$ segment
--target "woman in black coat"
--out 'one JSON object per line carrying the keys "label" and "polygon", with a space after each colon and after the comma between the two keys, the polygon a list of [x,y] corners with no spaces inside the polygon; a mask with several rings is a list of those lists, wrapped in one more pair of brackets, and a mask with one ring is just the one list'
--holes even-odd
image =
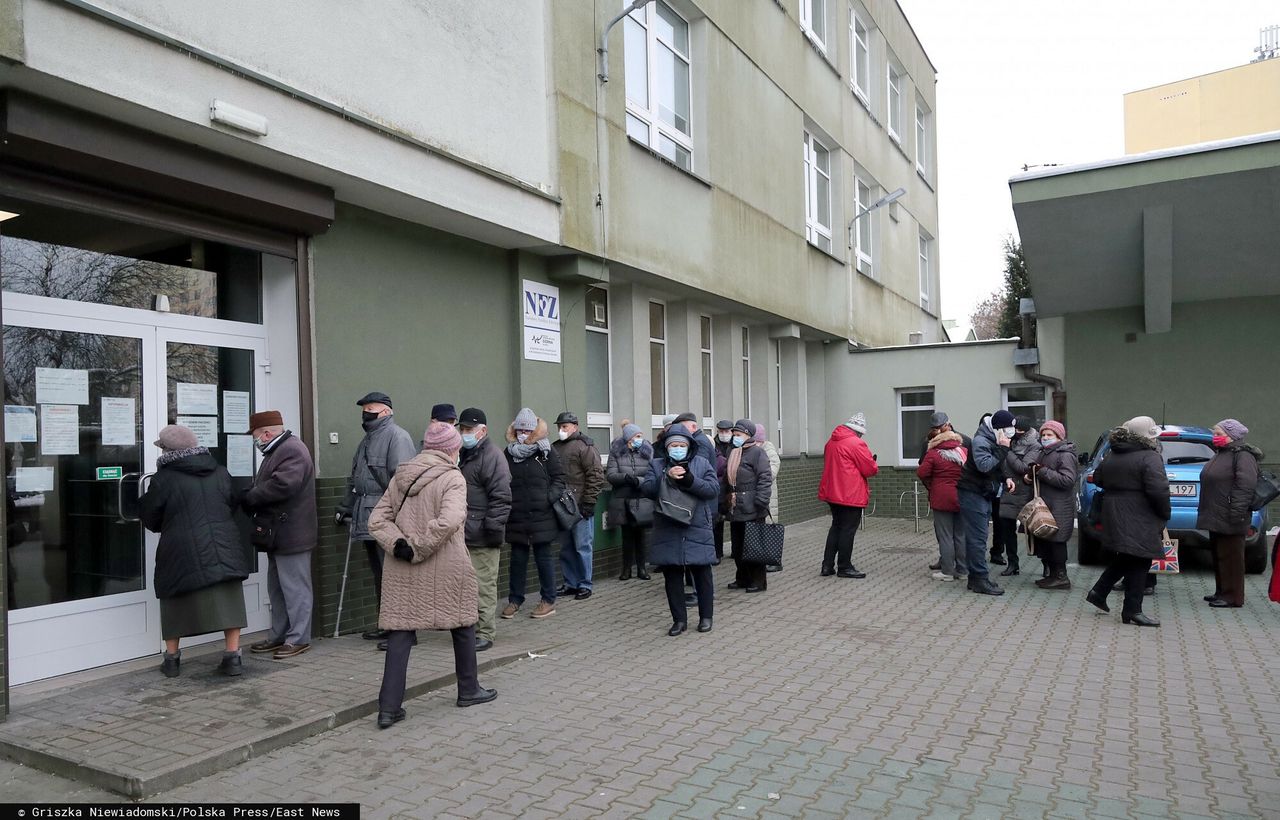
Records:
{"label": "woman in black coat", "polygon": [[1046,564],[1050,574],[1034,582],[1039,588],[1051,590],[1071,590],[1071,584],[1067,574],[1067,545],[1073,533],[1076,513],[1076,486],[1078,459],[1074,444],[1066,439],[1065,427],[1059,422],[1050,420],[1043,423],[1039,431],[1039,457],[1024,480],[1031,485],[1038,481],[1040,496],[1052,513],[1058,528],[1055,534],[1044,539],[1033,538],[1035,551]]}
{"label": "woman in black coat", "polygon": [[555,573],[551,545],[559,537],[560,527],[552,506],[567,488],[563,470],[549,440],[547,423],[527,408],[523,408],[507,431],[508,444],[505,451],[511,474],[511,509],[506,526],[506,539],[511,545],[511,559],[509,573],[509,602],[500,615],[505,619],[513,618],[524,602],[529,554],[533,553],[539,579],[541,600],[531,613],[531,618],[540,619],[554,615],[556,598]]}
{"label": "woman in black coat", "polygon": [[147,529],[160,533],[153,584],[160,606],[161,630],[166,646],[161,671],[167,678],[180,675],[180,638],[220,631],[224,632],[225,646],[219,669],[224,674],[237,677],[242,671],[239,641],[241,629],[247,625],[242,583],[253,571],[254,553],[248,548],[232,515],[236,507],[230,475],[199,442],[194,432],[184,426],[170,425],[162,429],[155,444],[165,452],[157,459],[158,469],[141,501],[141,521]]}
{"label": "woman in black coat", "polygon": [[763,522],[769,512],[769,502],[773,489],[774,477],[766,452],[754,442],[756,425],[748,419],[740,419],[735,424],[732,432],[734,449],[730,454],[722,490],[728,496],[728,505],[732,554],[737,564],[736,580],[727,586],[731,589],[743,589],[750,594],[767,590],[767,575],[764,563],[745,561],[742,556],[747,524],[751,522]]}
{"label": "woman in black coat", "polygon": [[1243,607],[1245,574],[1244,557],[1244,542],[1251,520],[1250,507],[1256,488],[1263,451],[1244,441],[1249,429],[1235,419],[1225,419],[1213,427],[1213,444],[1218,453],[1202,469],[1197,529],[1208,530],[1210,537],[1210,547],[1215,557],[1215,593],[1205,599],[1212,608]]}
{"label": "woman in black coat", "polygon": [[620,528],[623,557],[623,564],[619,580],[629,580],[632,576],[632,567],[634,563],[636,579],[649,580],[646,557],[645,532],[653,523],[653,501],[642,494],[640,485],[648,474],[654,452],[652,446],[643,439],[643,431],[636,425],[628,424],[623,427],[623,435],[611,447],[605,478],[614,489],[608,505],[606,522],[610,529]]}
{"label": "woman in black coat", "polygon": [[1158,627],[1159,621],[1144,614],[1141,610],[1146,579],[1152,560],[1163,556],[1163,532],[1171,513],[1169,487],[1164,461],[1157,449],[1159,430],[1152,418],[1143,416],[1132,419],[1110,433],[1110,451],[1094,473],[1094,483],[1105,491],[1099,496],[1102,504],[1102,545],[1114,553],[1112,560],[1086,597],[1095,606],[1109,613],[1107,597],[1116,581],[1124,579],[1123,623]]}

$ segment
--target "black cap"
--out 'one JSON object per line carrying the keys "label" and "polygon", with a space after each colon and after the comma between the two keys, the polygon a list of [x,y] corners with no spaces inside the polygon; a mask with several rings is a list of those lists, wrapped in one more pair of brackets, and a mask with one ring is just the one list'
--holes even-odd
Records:
{"label": "black cap", "polygon": [[717,430],[728,431],[733,429],[733,422],[730,420],[724,419],[726,420],[721,420],[716,423]]}
{"label": "black cap", "polygon": [[697,416],[691,412],[686,412],[677,416],[673,422],[673,423],[690,422],[698,422]]}
{"label": "black cap", "polygon": [[379,403],[384,404],[388,407],[392,407],[392,400],[386,393],[375,391],[367,394],[357,401],[356,404],[362,407],[371,403]]}
{"label": "black cap", "polygon": [[459,424],[463,426],[472,427],[479,425],[487,425],[487,418],[485,413],[481,410],[477,408],[468,408],[463,410],[459,418]]}
{"label": "black cap", "polygon": [[453,405],[448,403],[435,404],[432,409],[430,418],[435,421],[457,421],[458,415]]}
{"label": "black cap", "polygon": [[1026,432],[1032,428],[1032,420],[1024,416],[1016,416],[1014,420],[1015,429],[1021,432]]}
{"label": "black cap", "polygon": [[558,426],[564,424],[579,424],[578,417],[573,413],[569,411],[563,411],[557,417],[554,423]]}

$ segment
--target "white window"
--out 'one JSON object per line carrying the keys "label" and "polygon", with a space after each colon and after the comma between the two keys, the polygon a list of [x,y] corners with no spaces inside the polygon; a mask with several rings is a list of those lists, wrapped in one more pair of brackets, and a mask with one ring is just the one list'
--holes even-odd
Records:
{"label": "white window", "polygon": [[652,427],[656,429],[661,427],[661,418],[667,411],[667,385],[666,381],[667,367],[665,304],[652,300],[649,304],[649,343]]}
{"label": "white window", "polygon": [[800,0],[800,20],[802,29],[819,48],[826,52],[826,0]]}
{"label": "white window", "polygon": [[874,266],[872,216],[867,213],[872,201],[872,187],[860,178],[855,177],[856,219],[856,229],[854,233],[857,262],[857,270],[874,278]]}
{"label": "white window", "polygon": [[742,344],[741,363],[744,394],[743,399],[743,405],[744,417],[751,418],[751,380],[750,357],[750,337],[749,328],[745,326],[741,330]]}
{"label": "white window", "polygon": [[905,388],[897,390],[898,438],[898,462],[900,466],[918,466],[920,457],[927,444],[925,440],[930,428],[930,418],[935,410],[934,401],[934,387]]}
{"label": "white window", "polygon": [[776,339],[774,343],[774,351],[775,367],[773,391],[776,398],[774,410],[776,420],[776,438],[775,443],[779,451],[783,450],[782,431],[783,426],[782,415],[782,392],[783,386],[782,351],[782,339]]}
{"label": "white window", "polygon": [[804,163],[806,206],[806,240],[829,253],[832,249],[831,234],[831,158],[828,149],[807,131],[804,131]]}
{"label": "white window", "polygon": [[851,84],[856,94],[866,103],[870,106],[870,66],[869,29],[862,21],[855,10],[850,6],[851,78]]}
{"label": "white window", "polygon": [[929,173],[930,158],[929,145],[929,112],[921,103],[917,103],[915,110],[916,124],[916,167],[919,174],[927,180]]}
{"label": "white window", "polygon": [[598,286],[588,288],[586,295],[586,378],[587,424],[588,428],[602,428],[607,430],[613,426],[611,407],[611,385],[610,322],[608,291]]}
{"label": "white window", "polygon": [[702,394],[702,411],[703,427],[708,428],[714,425],[715,420],[713,416],[713,379],[712,330],[712,318],[703,314],[700,318],[700,350]]}
{"label": "white window", "polygon": [[918,237],[919,253],[919,273],[920,295],[920,305],[923,309],[931,311],[931,303],[930,296],[932,275],[930,257],[931,241],[928,235],[921,230]]}
{"label": "white window", "polygon": [[1001,405],[1016,417],[1020,416],[1029,419],[1036,428],[1049,418],[1049,398],[1045,386],[1029,384],[1025,385],[1003,385]]}
{"label": "white window", "polygon": [[629,14],[626,20],[624,36],[627,108],[626,129],[629,136],[653,149],[685,170],[691,170],[693,149],[690,120],[691,96],[691,66],[688,22],[664,3],[659,0]]}
{"label": "white window", "polygon": [[901,72],[893,63],[889,61],[887,69],[888,80],[887,84],[888,88],[888,130],[891,137],[896,141],[901,142],[902,108],[901,91],[902,77]]}

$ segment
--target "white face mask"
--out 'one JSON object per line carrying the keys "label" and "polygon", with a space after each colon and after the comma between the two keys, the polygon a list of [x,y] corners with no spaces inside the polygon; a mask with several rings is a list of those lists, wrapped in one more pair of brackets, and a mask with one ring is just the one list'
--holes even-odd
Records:
{"label": "white face mask", "polygon": [[723,443],[727,443],[731,442],[732,438],[732,433],[719,433],[718,436],[718,440]]}
{"label": "white face mask", "polygon": [[517,442],[522,444],[527,442],[527,441],[530,436],[530,432],[517,432],[516,436]]}
{"label": "white face mask", "polygon": [[1016,436],[1017,432],[1016,427],[1007,427],[1003,428],[1001,432],[1008,437],[1012,438]]}
{"label": "white face mask", "polygon": [[563,441],[568,439],[572,434],[572,432],[567,430],[561,429],[558,434],[560,440]]}

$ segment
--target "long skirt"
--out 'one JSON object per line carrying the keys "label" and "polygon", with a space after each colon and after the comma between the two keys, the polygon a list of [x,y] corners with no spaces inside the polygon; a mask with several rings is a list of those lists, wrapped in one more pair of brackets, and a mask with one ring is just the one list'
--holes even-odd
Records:
{"label": "long skirt", "polygon": [[161,631],[164,639],[169,640],[238,628],[245,628],[247,623],[242,582],[238,580],[231,580],[176,597],[160,600]]}

